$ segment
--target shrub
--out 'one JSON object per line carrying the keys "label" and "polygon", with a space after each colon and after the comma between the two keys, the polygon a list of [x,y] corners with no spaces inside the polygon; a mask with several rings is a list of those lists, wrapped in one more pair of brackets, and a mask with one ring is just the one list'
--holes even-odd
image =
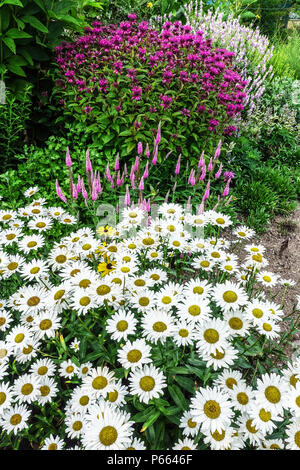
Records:
{"label": "shrub", "polygon": [[10,90],[6,89],[5,94],[5,102],[0,105],[0,148],[1,172],[3,172],[9,167],[14,166],[16,162],[15,158],[16,154],[22,151],[27,138],[26,131],[30,115],[30,111],[32,95],[32,88],[29,84],[22,94],[17,95],[13,94]]}
{"label": "shrub", "polygon": [[232,67],[232,53],[222,48],[215,48],[210,40],[203,40],[201,32],[194,34],[179,22],[174,23],[166,22],[161,33],[150,27],[146,22],[136,23],[134,15],[129,15],[129,21],[106,27],[97,22],[92,29],[86,29],[86,34],[73,43],[66,43],[56,48],[58,68],[57,89],[55,95],[56,101],[65,106],[65,111],[61,121],[68,120],[73,133],[79,132],[74,122],[80,121],[84,124],[78,129],[92,140],[99,150],[103,148],[107,156],[111,158],[117,147],[121,157],[131,155],[139,140],[144,143],[152,139],[161,120],[162,126],[162,146],[164,150],[178,152],[188,159],[191,152],[201,152],[205,146],[211,151],[213,147],[224,134],[233,134],[232,118],[242,111],[245,97],[244,88],[246,83]]}

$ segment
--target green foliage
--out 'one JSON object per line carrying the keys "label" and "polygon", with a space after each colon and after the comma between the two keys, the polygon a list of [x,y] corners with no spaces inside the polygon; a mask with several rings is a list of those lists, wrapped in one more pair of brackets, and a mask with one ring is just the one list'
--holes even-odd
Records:
{"label": "green foliage", "polygon": [[5,103],[0,104],[0,153],[1,171],[3,171],[14,163],[14,156],[18,153],[22,152],[25,139],[26,139],[26,129],[30,112],[32,87],[28,84],[22,94],[17,95],[12,93],[10,90],[6,90]]}
{"label": "green foliage", "polygon": [[300,41],[300,35],[299,31],[295,30],[288,36],[287,40],[280,40],[275,42],[274,54],[272,60],[269,62],[273,65],[275,74],[279,76],[290,76],[296,79],[300,79],[300,65],[299,61]]}
{"label": "green foliage", "polygon": [[269,223],[276,214],[287,215],[297,207],[297,201],[300,197],[299,187],[300,175],[300,171],[291,170],[286,166],[277,166],[275,167],[263,165],[253,170],[250,176],[245,173],[240,175],[237,179],[238,182],[233,192],[236,199],[234,203],[235,208],[245,216],[247,224],[259,233],[266,231]]}
{"label": "green foliage", "polygon": [[48,62],[51,58],[51,51],[62,39],[73,31],[82,33],[84,26],[88,25],[83,14],[86,7],[101,8],[101,3],[88,0],[69,0],[65,1],[43,0],[3,0],[0,4],[0,70],[2,74],[6,71],[8,85],[16,87],[23,87],[28,75],[28,70],[35,69],[40,62]]}

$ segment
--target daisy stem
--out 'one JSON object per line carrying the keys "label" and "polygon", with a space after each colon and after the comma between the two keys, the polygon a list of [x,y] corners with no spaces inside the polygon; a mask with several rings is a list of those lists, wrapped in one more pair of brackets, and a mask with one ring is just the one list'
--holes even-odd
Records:
{"label": "daisy stem", "polygon": [[284,307],[284,303],[285,297],[288,287],[289,286],[285,286],[281,302],[280,308],[282,309]]}

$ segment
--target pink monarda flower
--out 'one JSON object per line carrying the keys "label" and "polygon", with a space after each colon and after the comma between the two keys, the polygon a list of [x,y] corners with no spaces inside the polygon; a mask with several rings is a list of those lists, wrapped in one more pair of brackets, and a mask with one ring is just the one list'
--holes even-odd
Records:
{"label": "pink monarda flower", "polygon": [[89,155],[89,150],[87,150],[86,153],[86,173],[88,173],[92,171],[92,166]]}
{"label": "pink monarda flower", "polygon": [[180,171],[180,163],[181,155],[179,155],[176,166],[175,171],[175,175],[178,175]]}
{"label": "pink monarda flower", "polygon": [[67,201],[67,200],[61,189],[59,185],[58,180],[56,180],[56,192],[58,196],[62,201],[66,203]]}
{"label": "pink monarda flower", "polygon": [[72,163],[69,151],[69,147],[67,147],[66,156],[66,165],[69,169],[72,165]]}

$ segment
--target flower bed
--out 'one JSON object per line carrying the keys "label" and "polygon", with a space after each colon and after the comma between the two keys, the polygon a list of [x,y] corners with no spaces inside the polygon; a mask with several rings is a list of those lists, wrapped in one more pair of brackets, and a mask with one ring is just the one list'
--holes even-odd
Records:
{"label": "flower bed", "polygon": [[[267,260],[262,246],[249,243],[254,231],[242,226],[234,228],[235,242],[230,244],[220,233],[222,228],[232,230],[230,217],[215,211],[207,211],[199,216],[177,204],[167,203],[160,205],[157,216],[150,220],[142,207],[132,205],[124,210],[117,226],[100,228],[80,227],[77,219],[60,207],[48,207],[44,199],[40,198],[17,210],[1,210],[1,279],[0,324],[2,338],[0,342],[0,406],[1,446],[5,448],[78,449],[299,449],[299,384],[300,362],[290,362],[283,351],[288,338],[280,338],[280,323],[284,316],[282,306],[266,298],[261,289],[277,277],[265,271]],[[244,264],[239,266],[235,252],[243,248],[245,252]],[[285,369],[278,366],[280,360],[286,360]],[[33,197],[38,188],[34,188],[26,196]]]}

